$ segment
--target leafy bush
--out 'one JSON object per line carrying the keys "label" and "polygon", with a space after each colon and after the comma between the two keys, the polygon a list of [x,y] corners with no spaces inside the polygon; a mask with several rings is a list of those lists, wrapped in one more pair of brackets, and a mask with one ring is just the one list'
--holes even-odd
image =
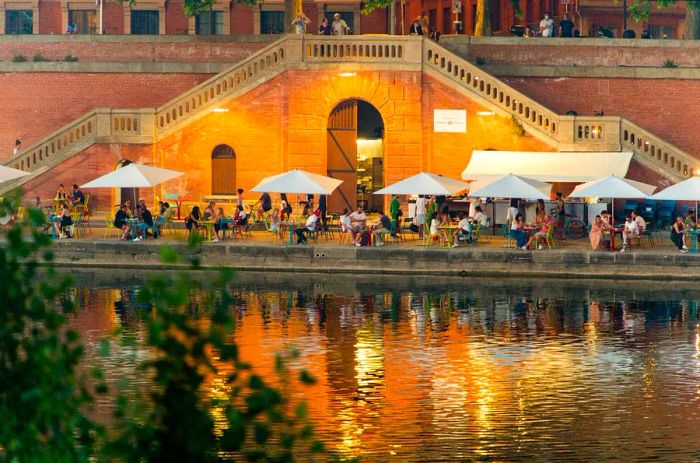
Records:
{"label": "leafy bush", "polygon": [[70,54],[69,54],[65,56],[63,60],[65,62],[75,62],[79,61],[79,58]]}
{"label": "leafy bush", "polygon": [[38,54],[33,55],[32,60],[34,62],[47,62],[51,60],[45,57],[40,53],[36,53]]}
{"label": "leafy bush", "polygon": [[668,59],[663,62],[662,67],[667,68],[678,68],[679,66],[675,61],[671,59]]}
{"label": "leafy bush", "polygon": [[27,58],[23,55],[14,55],[12,62],[26,62],[27,60]]}
{"label": "leafy bush", "polygon": [[475,64],[478,66],[486,65],[487,63],[486,59],[480,56],[475,58]]}

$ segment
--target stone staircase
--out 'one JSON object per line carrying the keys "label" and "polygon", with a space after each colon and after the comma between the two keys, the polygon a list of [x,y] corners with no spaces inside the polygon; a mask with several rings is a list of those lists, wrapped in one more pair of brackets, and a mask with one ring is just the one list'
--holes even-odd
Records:
{"label": "stone staircase", "polygon": [[331,69],[340,71],[383,70],[421,71],[504,116],[509,116],[526,131],[560,151],[631,151],[638,161],[674,182],[691,177],[696,158],[625,119],[617,117],[560,116],[431,40],[404,36],[363,36],[333,37],[286,35],[228,69],[160,107],[131,110],[97,108],[28,147],[20,154],[5,161],[5,165],[30,172],[33,174],[1,186],[0,193],[18,187],[95,143],[119,143],[150,144],[156,142],[263,83],[290,69]]}

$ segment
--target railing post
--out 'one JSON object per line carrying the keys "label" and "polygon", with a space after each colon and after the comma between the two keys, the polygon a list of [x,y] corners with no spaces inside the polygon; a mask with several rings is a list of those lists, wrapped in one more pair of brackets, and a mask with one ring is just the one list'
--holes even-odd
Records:
{"label": "railing post", "polygon": [[561,144],[567,145],[571,145],[575,143],[575,132],[576,120],[575,116],[560,116],[558,120],[559,125],[555,134],[555,139]]}
{"label": "railing post", "polygon": [[95,134],[96,139],[105,139],[111,136],[112,132],[111,110],[108,108],[95,108],[96,121]]}
{"label": "railing post", "polygon": [[287,34],[284,45],[286,56],[286,61],[290,64],[303,62],[305,57],[304,49],[306,45],[304,36],[299,34]]}
{"label": "railing post", "polygon": [[139,118],[138,133],[143,137],[151,137],[154,141],[156,137],[155,114],[155,108],[145,108],[139,110]]}
{"label": "railing post", "polygon": [[604,135],[605,147],[605,151],[621,151],[622,146],[621,133],[621,118],[617,117],[611,118],[613,120],[606,121],[603,126],[605,131]]}

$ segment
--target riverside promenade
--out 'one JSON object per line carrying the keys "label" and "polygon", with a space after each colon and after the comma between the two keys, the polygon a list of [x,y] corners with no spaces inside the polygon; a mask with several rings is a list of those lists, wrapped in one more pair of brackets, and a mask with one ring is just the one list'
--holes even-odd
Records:
{"label": "riverside promenade", "polygon": [[[422,246],[420,241],[409,240],[398,244],[390,244],[380,247],[356,247],[348,245],[339,245],[337,241],[320,239],[318,244],[294,245],[257,238],[202,244],[192,249],[181,239],[164,239],[133,242],[86,237],[82,239],[55,240],[55,264],[64,267],[147,270],[185,269],[187,258],[196,257],[204,269],[227,267],[254,272],[281,272],[380,275],[467,277],[509,276],[524,277],[661,280],[665,281],[700,280],[700,254],[682,254],[665,242],[652,248],[638,248],[626,253],[590,250],[587,240],[567,240],[554,250],[523,251],[507,247],[502,239],[494,238],[491,243],[484,243],[452,249],[435,246]],[[160,258],[161,248],[167,244],[185,257],[180,264],[163,263]]]}

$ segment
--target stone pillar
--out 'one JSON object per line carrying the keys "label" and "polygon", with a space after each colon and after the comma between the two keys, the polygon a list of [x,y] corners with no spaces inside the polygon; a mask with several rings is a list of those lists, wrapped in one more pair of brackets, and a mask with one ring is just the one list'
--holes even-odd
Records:
{"label": "stone pillar", "polygon": [[67,1],[61,1],[61,7],[60,5],[61,13],[61,31],[58,33],[65,34],[66,34],[68,22],[69,20],[69,12],[68,5]]}
{"label": "stone pillar", "polygon": [[0,34],[3,35],[5,34],[5,4],[4,2],[0,2]]}
{"label": "stone pillar", "polygon": [[32,5],[32,21],[33,27],[32,34],[37,35],[41,32],[39,27],[40,21],[39,8],[39,4],[38,0],[33,0]]}

